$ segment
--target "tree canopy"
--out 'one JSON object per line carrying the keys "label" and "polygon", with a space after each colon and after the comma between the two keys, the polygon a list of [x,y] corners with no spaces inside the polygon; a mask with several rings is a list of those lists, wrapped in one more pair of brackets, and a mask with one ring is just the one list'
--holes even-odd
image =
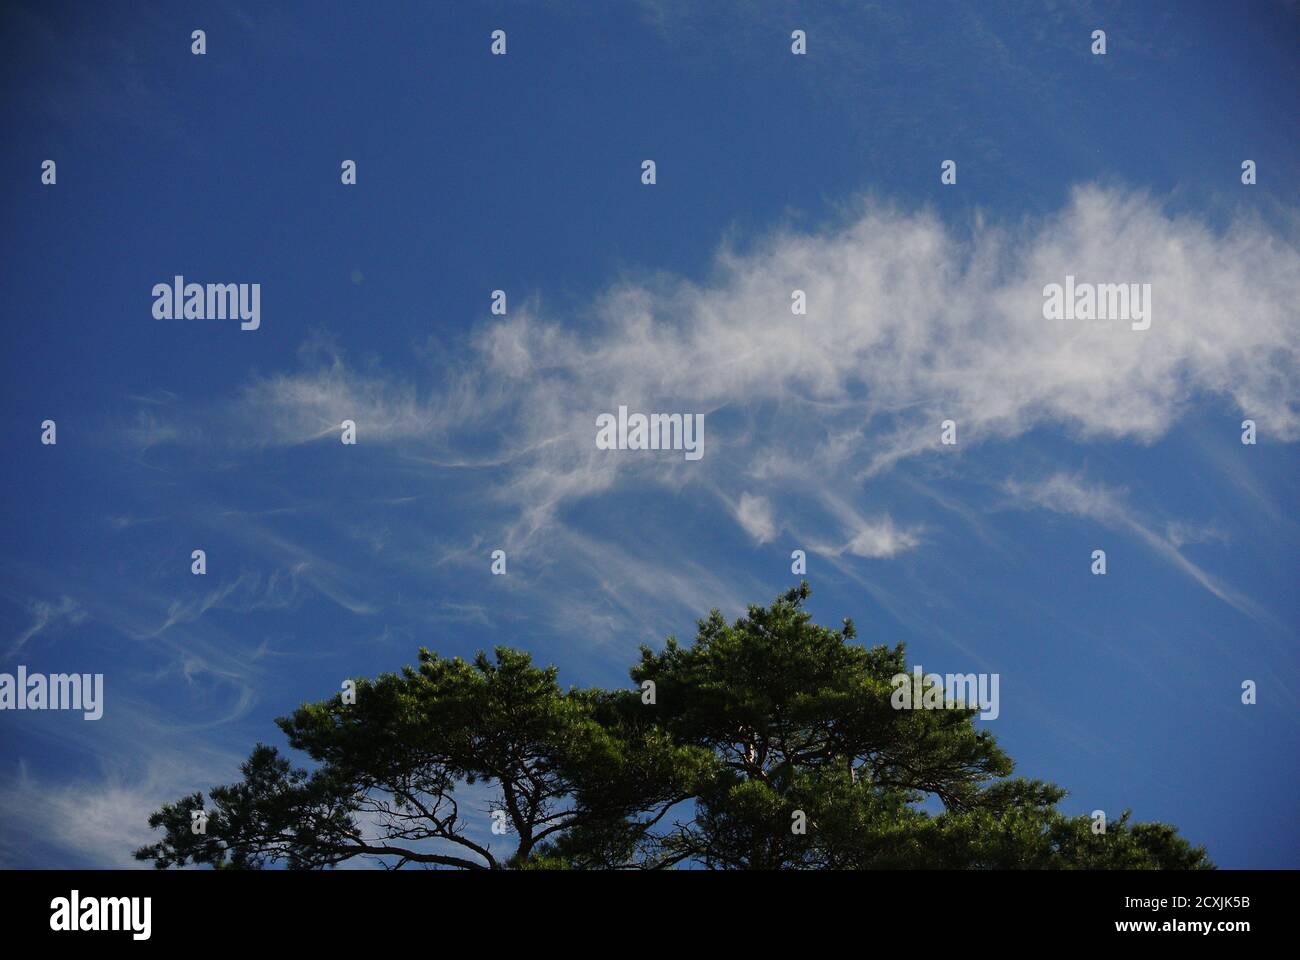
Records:
{"label": "tree canopy", "polygon": [[1212,867],[1202,847],[1194,847],[1166,824],[1132,822],[1127,810],[1097,831],[1090,816],[1068,817],[1056,808],[1066,791],[1052,784],[1012,777],[1013,763],[988,731],[976,727],[977,708],[949,701],[939,709],[895,709],[891,679],[907,672],[903,645],[860,647],[850,620],[835,630],[814,624],[804,605],[810,590],[805,583],[730,624],[717,610],[701,621],[689,647],[670,637],[659,652],[644,646],[630,674],[636,689],[561,688],[555,667],[536,667],[527,653],[502,647],[467,662],[420,649],[418,666],[356,682],[355,694],[304,705],[277,722],[290,747],[311,758],[310,768],[296,766],[274,747],[258,744],[241,768],[242,780],[166,804],[148,819],[163,837],[134,854],[163,868],[195,863],[222,869],[323,868],[368,855],[384,865],[482,869],[657,869],[681,866],[727,869],[1019,868],[1184,869]]}

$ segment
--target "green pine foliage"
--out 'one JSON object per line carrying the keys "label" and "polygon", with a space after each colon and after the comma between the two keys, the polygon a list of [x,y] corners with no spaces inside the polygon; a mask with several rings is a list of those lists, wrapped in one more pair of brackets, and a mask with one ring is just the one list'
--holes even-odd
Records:
{"label": "green pine foliage", "polygon": [[[367,855],[386,865],[481,869],[656,869],[685,866],[719,869],[1211,869],[1206,853],[1162,823],[1131,823],[1127,810],[1098,834],[1087,816],[1067,817],[1055,808],[1066,792],[1051,784],[1011,777],[1013,763],[988,731],[975,728],[976,709],[895,710],[890,678],[908,672],[903,646],[857,646],[851,621],[836,631],[811,623],[806,583],[730,624],[714,610],[688,647],[670,637],[662,651],[643,650],[631,673],[637,690],[561,689],[555,667],[539,668],[522,652],[500,647],[469,662],[421,650],[417,667],[358,681],[354,704],[337,695],[276,721],[291,747],[311,758],[310,769],[293,766],[276,748],[259,744],[241,768],[242,781],[167,803],[148,820],[163,837],[135,854],[161,868],[194,863],[221,869],[322,868]],[[193,810],[208,817],[204,832],[193,830]]]}

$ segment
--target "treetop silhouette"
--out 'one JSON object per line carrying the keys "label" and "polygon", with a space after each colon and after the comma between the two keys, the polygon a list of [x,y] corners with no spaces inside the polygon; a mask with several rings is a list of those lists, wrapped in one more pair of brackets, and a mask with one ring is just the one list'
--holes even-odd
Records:
{"label": "treetop silhouette", "polygon": [[630,674],[639,689],[560,688],[555,667],[538,668],[527,653],[502,647],[467,662],[420,649],[418,666],[356,682],[355,698],[339,694],[276,721],[291,747],[313,760],[310,769],[296,767],[274,747],[258,744],[241,768],[242,781],[167,803],[148,820],[164,837],[134,854],[163,868],[193,863],[222,868],[326,868],[358,856],[372,856],[388,867],[615,869],[687,866],[723,869],[1024,868],[1212,868],[1203,847],[1193,847],[1169,825],[1131,822],[1128,810],[1096,832],[1091,817],[1068,817],[1055,808],[1066,792],[1053,784],[1011,777],[1014,765],[989,732],[974,725],[978,709],[949,702],[940,709],[896,709],[891,703],[895,677],[908,672],[903,645],[859,647],[851,621],[834,630],[814,624],[804,606],[810,592],[806,582],[730,624],[717,610],[701,621],[689,647],[670,637],[661,651],[644,647]]}

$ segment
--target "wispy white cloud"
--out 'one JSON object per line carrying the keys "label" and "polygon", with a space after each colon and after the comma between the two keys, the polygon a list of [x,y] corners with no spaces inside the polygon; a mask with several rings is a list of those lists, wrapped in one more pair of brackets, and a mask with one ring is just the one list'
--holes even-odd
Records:
{"label": "wispy white cloud", "polygon": [[[725,246],[707,285],[663,278],[618,284],[594,304],[585,323],[544,319],[539,309],[523,308],[480,330],[464,354],[423,388],[375,368],[355,370],[333,351],[321,365],[256,381],[225,414],[226,440],[288,445],[336,435],[343,418],[356,420],[361,442],[396,445],[406,454],[496,467],[488,491],[518,511],[520,537],[548,525],[563,504],[600,494],[630,476],[676,486],[705,477],[724,490],[743,489],[750,510],[732,510],[741,526],[757,522],[754,506],[782,489],[822,490],[831,470],[869,480],[906,458],[939,450],[939,421],[956,420],[961,448],[1050,424],[1083,438],[1155,441],[1202,395],[1226,398],[1279,440],[1300,437],[1296,303],[1300,296],[1300,257],[1292,243],[1261,222],[1242,219],[1217,230],[1190,217],[1171,215],[1146,194],[1082,186],[1058,215],[1012,229],[976,222],[967,232],[947,227],[932,215],[867,204],[844,226],[815,235],[780,230],[744,252]],[[687,410],[709,414],[709,444],[703,461],[613,455],[594,449],[594,416],[621,403],[643,410]],[[1125,321],[1055,321],[1042,318],[1043,288],[1069,273],[1081,279],[1152,284],[1152,329],[1134,332]],[[808,316],[790,315],[792,289],[808,292]],[[740,479],[768,480],[768,489]]]}
{"label": "wispy white cloud", "polygon": [[191,747],[185,750],[159,749],[155,743],[144,759],[126,761],[106,760],[101,769],[70,778],[55,779],[34,773],[21,759],[0,783],[0,809],[6,812],[0,828],[0,865],[7,869],[46,866],[52,862],[84,867],[125,869],[147,867],[132,857],[133,850],[158,838],[147,824],[148,816],[163,803],[230,778],[237,769],[238,759]]}
{"label": "wispy white cloud", "polygon": [[26,645],[40,634],[63,625],[77,625],[87,620],[87,614],[74,598],[64,595],[54,602],[37,599],[30,600],[28,604],[32,620],[29,626],[17,636],[7,652],[7,656],[11,658],[17,655]]}
{"label": "wispy white cloud", "polygon": [[734,508],[736,519],[748,534],[758,543],[767,543],[776,537],[777,527],[771,502],[765,497],[742,493]]}
{"label": "wispy white cloud", "polygon": [[[1018,500],[1056,512],[1090,518],[1111,528],[1129,531],[1168,562],[1221,600],[1257,621],[1270,621],[1271,617],[1259,604],[1207,572],[1180,552],[1181,541],[1176,541],[1172,535],[1158,533],[1146,519],[1127,505],[1123,491],[1087,481],[1076,475],[1059,473],[1042,480],[1026,482],[1008,481],[1005,489]],[[1185,529],[1175,525],[1174,530]]]}
{"label": "wispy white cloud", "polygon": [[[335,441],[344,419],[357,422],[359,443],[391,451],[394,470],[473,477],[474,519],[456,541],[415,547],[402,526],[356,518],[341,534],[366,543],[374,559],[429,567],[484,562],[483,549],[502,547],[514,558],[574,549],[579,559],[609,549],[565,515],[570,506],[655,488],[701,503],[712,497],[757,546],[786,534],[809,549],[837,558],[888,559],[923,548],[927,526],[904,505],[869,507],[871,490],[906,460],[952,465],[978,446],[1047,427],[1076,439],[1152,443],[1206,398],[1234,405],[1276,441],[1300,438],[1300,317],[1300,253],[1282,229],[1247,217],[1218,226],[1171,213],[1145,193],[1083,185],[1055,215],[999,227],[979,217],[961,228],[932,215],[864,201],[838,225],[812,234],[782,228],[746,247],[725,243],[705,281],[659,276],[618,281],[577,317],[550,318],[538,299],[482,326],[424,372],[394,374],[376,362],[358,367],[320,337],[304,346],[301,368],[255,379],[236,396],[191,413],[173,434],[242,450]],[[595,417],[624,404],[633,410],[703,412],[708,423],[705,457],[696,463],[671,454],[602,451],[595,447]],[[1056,321],[1043,318],[1043,288],[1071,274],[1083,281],[1151,283],[1152,327],[1134,332],[1127,321]],[[317,552],[244,517],[239,534],[289,565],[293,575],[353,613],[372,612],[377,602],[354,570],[338,568]],[[1250,604],[1180,554],[1188,529],[1156,531],[1136,522],[1130,528],[1204,585],[1243,609]],[[1037,495],[1105,522],[1124,523],[1126,514],[1102,493],[1048,487]],[[590,566],[594,596],[605,597],[614,570],[672,585],[675,573],[663,557],[640,573],[628,553],[609,553],[609,567]],[[712,599],[687,586],[669,591],[704,608],[738,592],[728,573],[714,570]],[[588,623],[608,628],[632,610],[602,603],[592,606]],[[808,315],[792,315],[789,297],[795,288],[807,292]],[[958,446],[940,445],[940,422],[957,422]],[[616,585],[624,597],[637,595],[625,580]],[[514,566],[532,576],[546,564]]]}

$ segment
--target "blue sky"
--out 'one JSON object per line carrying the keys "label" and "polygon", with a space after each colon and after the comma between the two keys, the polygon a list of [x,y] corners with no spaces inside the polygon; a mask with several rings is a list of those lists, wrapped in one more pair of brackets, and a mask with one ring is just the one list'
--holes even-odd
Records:
{"label": "blue sky", "polygon": [[[0,551],[0,671],[104,672],[105,717],[34,711],[0,715],[0,865],[125,866],[159,803],[230,779],[255,740],[281,743],[272,718],[336,691],[342,679],[400,668],[423,644],[450,656],[509,643],[559,665],[564,683],[622,685],[638,644],[684,637],[712,606],[733,617],[791,585],[790,551],[805,549],[818,620],[855,619],[863,643],[903,641],[926,670],[999,673],[1002,713],[989,724],[1022,773],[1069,789],[1063,809],[1173,822],[1223,867],[1300,867],[1296,788],[1298,326],[1296,5],[694,3],[12,5],[0,18],[5,330],[2,395],[11,439],[0,469],[6,516]],[[706,414],[704,458],[595,450],[594,417],[618,407]],[[1066,277],[1152,284],[1152,325],[1043,319],[1042,287]],[[193,281],[261,283],[261,329],[225,320],[154,320],[151,288],[180,274]],[[958,422],[957,446],[939,445],[939,422]],[[489,33],[506,30],[508,55],[490,56]],[[808,55],[791,55],[791,30],[807,30]],[[492,550],[507,551],[508,575],[490,575]],[[1092,550],[1107,551],[1107,576],[1090,575]],[[358,444],[339,443],[341,420],[357,422]],[[190,575],[193,549],[207,551],[208,574]],[[1257,421],[1259,443],[1240,443],[1242,419]],[[808,315],[791,315],[794,288],[808,292]],[[1090,54],[1092,30],[1107,31],[1107,55]],[[206,30],[207,54],[190,54],[191,30]],[[492,290],[507,291],[508,314],[491,315]],[[44,419],[57,421],[57,445],[39,443]],[[1258,184],[1241,184],[1242,160],[1257,162]],[[57,161],[57,184],[40,184],[43,160]],[[346,159],[358,162],[357,185],[339,183]],[[1242,681],[1257,682],[1258,704],[1241,704]],[[957,161],[957,184],[939,183],[945,159]],[[644,159],[656,160],[657,184],[640,183]]]}

